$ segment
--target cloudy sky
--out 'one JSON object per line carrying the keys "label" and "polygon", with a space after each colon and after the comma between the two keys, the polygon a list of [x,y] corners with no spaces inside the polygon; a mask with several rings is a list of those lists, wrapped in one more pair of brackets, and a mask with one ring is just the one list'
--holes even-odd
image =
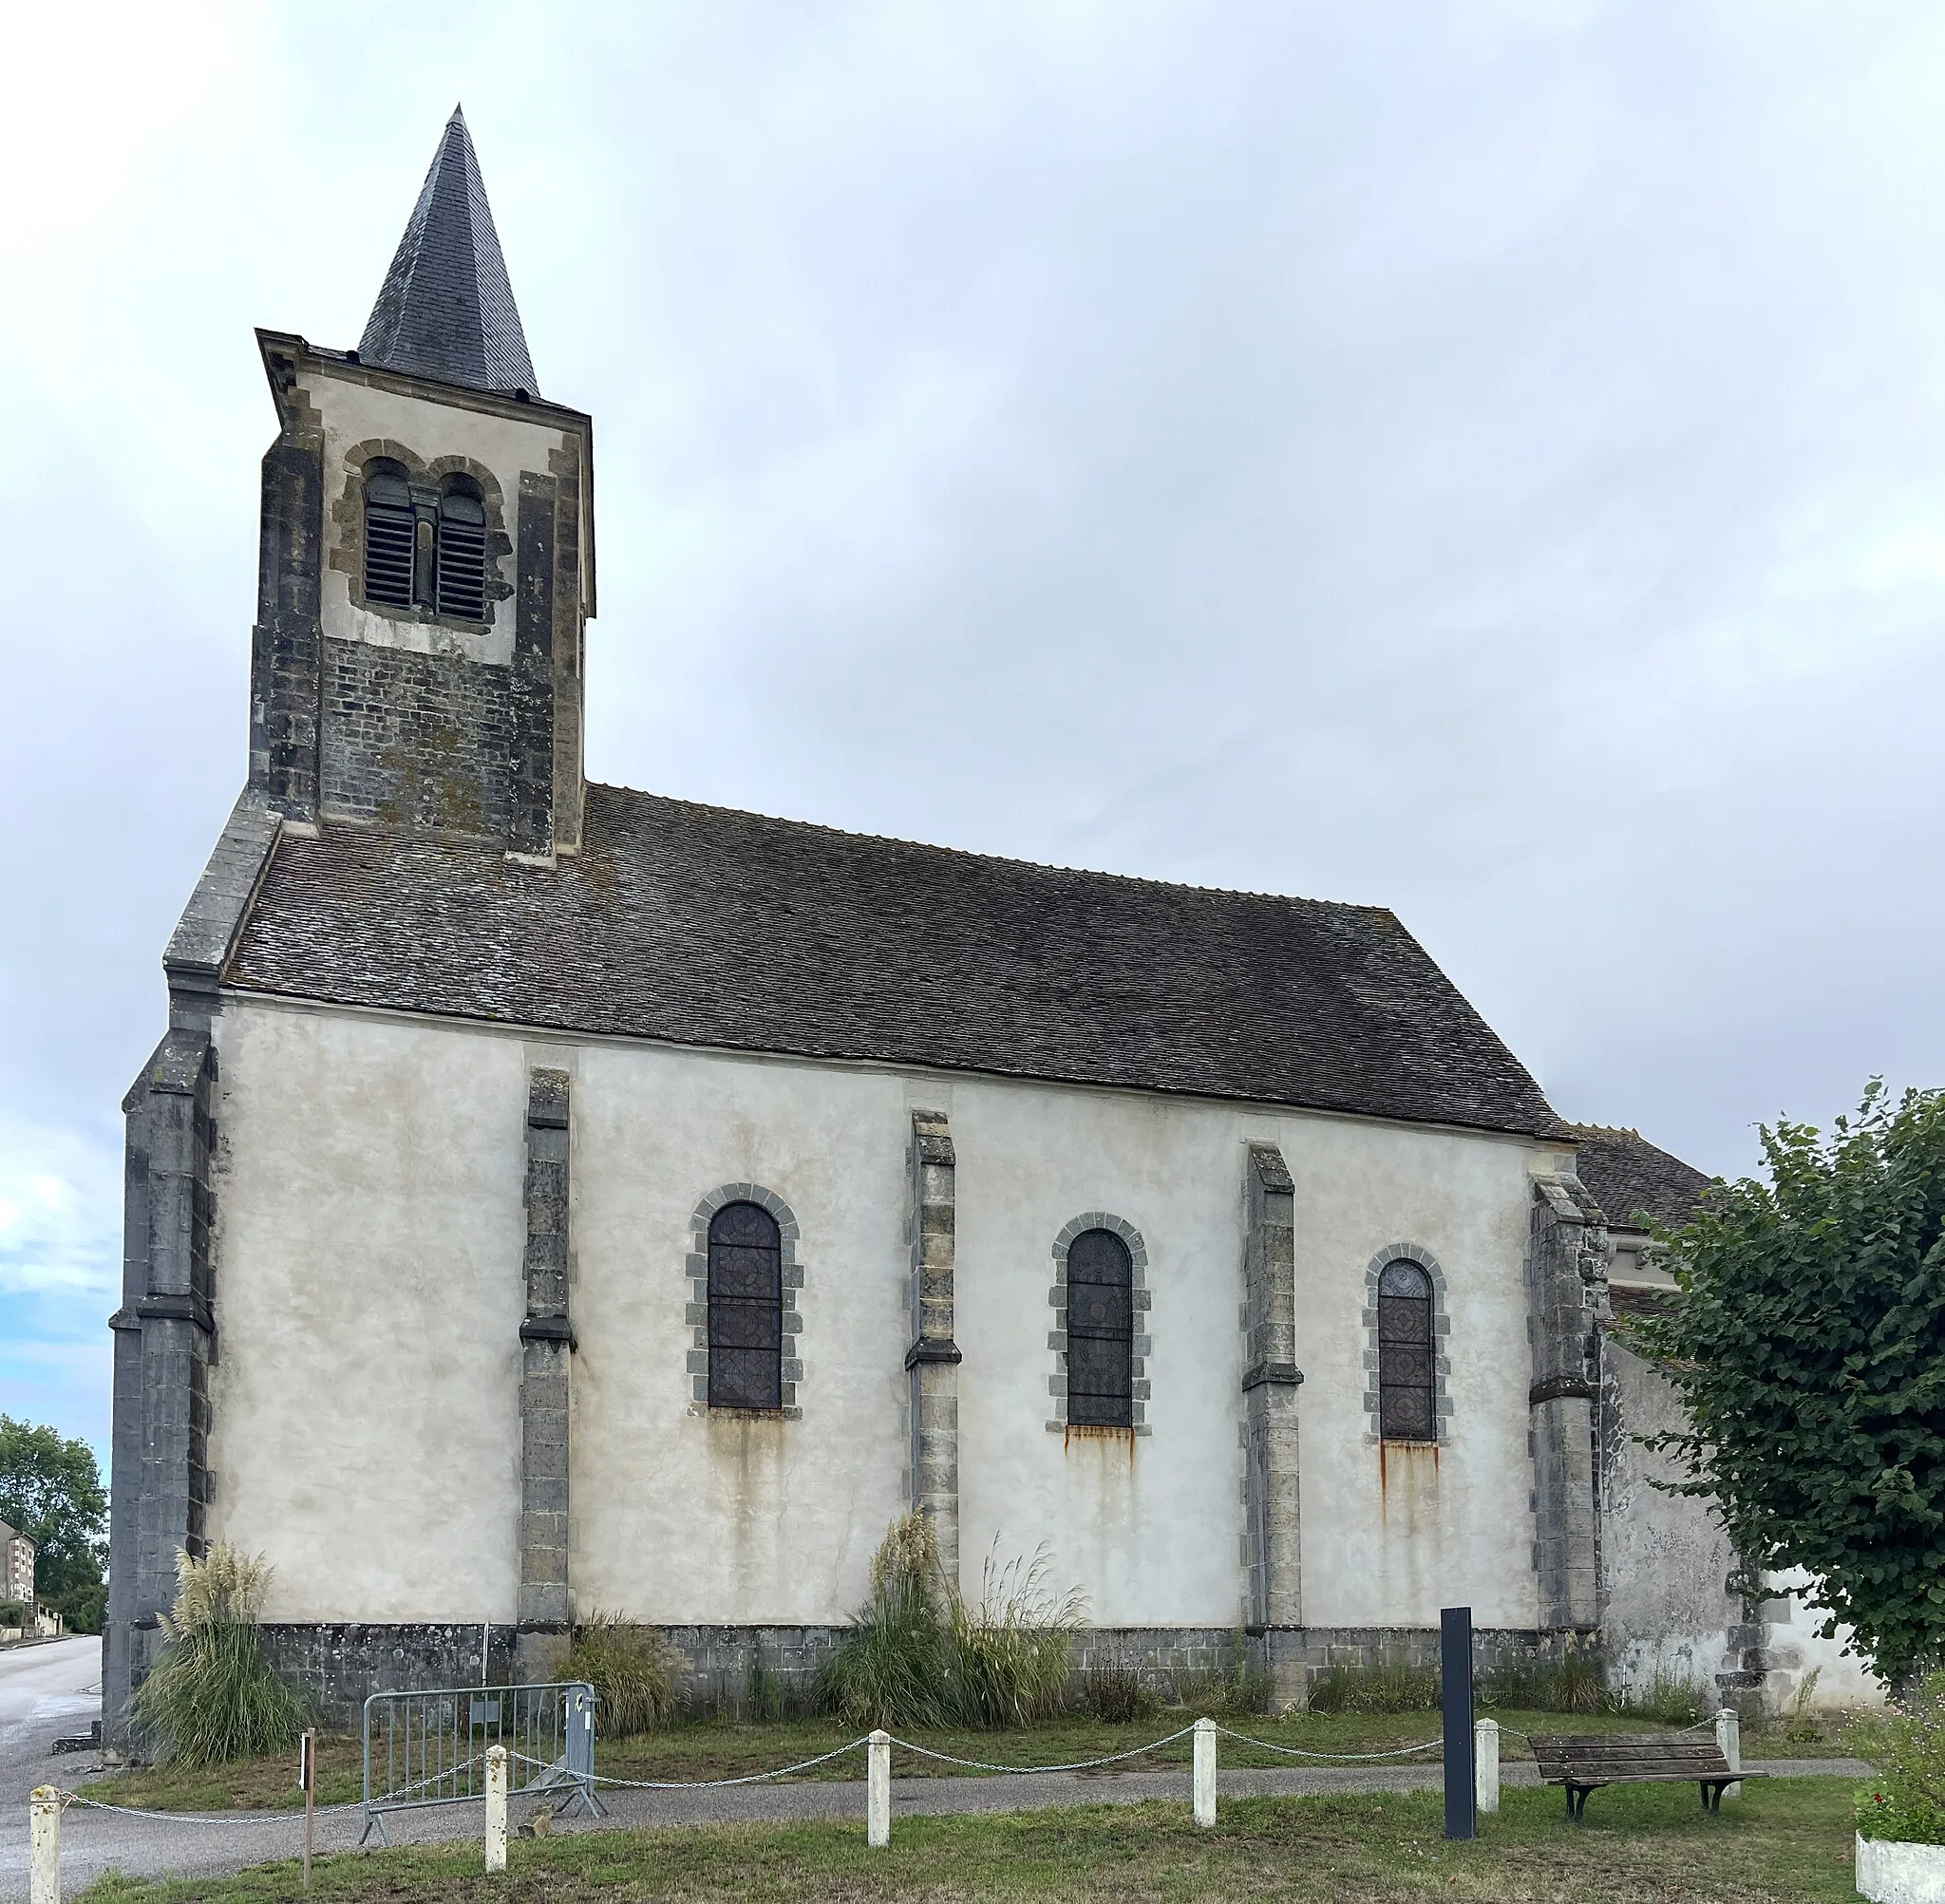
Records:
{"label": "cloudy sky", "polygon": [[242,779],[258,461],[274,426],[250,327],[354,344],[449,109],[465,103],[543,391],[596,416],[602,614],[591,632],[589,766],[596,778],[836,824],[1068,864],[1393,906],[1573,1118],[1633,1125],[1712,1171],[1750,1167],[1757,1120],[1839,1111],[1870,1077],[1945,1084],[1939,713],[1945,699],[1945,13],[1933,4],[1715,4],[1709,0],[841,5],[671,3],[625,6],[45,9],[13,21],[0,142],[0,527],[7,882],[0,907],[0,1406],[106,1442],[107,1314],[119,1272],[120,1096],[162,1027],[160,950]]}

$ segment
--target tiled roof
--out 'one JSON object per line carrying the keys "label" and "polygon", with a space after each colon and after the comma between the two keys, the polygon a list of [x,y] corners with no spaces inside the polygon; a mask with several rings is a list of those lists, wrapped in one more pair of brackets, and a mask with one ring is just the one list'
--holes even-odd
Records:
{"label": "tiled roof", "polygon": [[1577,1124],[1569,1127],[1577,1143],[1577,1173],[1580,1182],[1592,1193],[1612,1227],[1637,1228],[1641,1212],[1667,1227],[1678,1227],[1690,1219],[1712,1181],[1705,1174],[1644,1140],[1633,1130]]}
{"label": "tiled roof", "polygon": [[1198,889],[983,857],[590,785],[583,853],[551,869],[514,863],[497,850],[345,825],[281,837],[224,978],[234,986],[338,1002],[700,1046],[1069,1081],[1546,1135],[1563,1131],[1533,1079],[1388,910]]}
{"label": "tiled roof", "polygon": [[487,391],[538,393],[536,379],[477,160],[462,112],[456,107],[441,140],[410,219],[359,344],[360,361],[389,369]]}

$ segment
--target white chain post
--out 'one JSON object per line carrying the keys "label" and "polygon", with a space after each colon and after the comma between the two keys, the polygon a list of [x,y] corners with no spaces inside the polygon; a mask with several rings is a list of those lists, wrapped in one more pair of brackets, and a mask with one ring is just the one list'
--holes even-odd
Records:
{"label": "white chain post", "polygon": [[1482,1815],[1496,1814],[1500,1808],[1501,1777],[1500,1772],[1501,1730],[1499,1723],[1489,1718],[1480,1718],[1475,1721],[1475,1793],[1477,1812]]}
{"label": "white chain post", "polygon": [[878,1728],[869,1735],[867,1743],[867,1838],[870,1848],[889,1847],[891,1835],[890,1735]]}
{"label": "white chain post", "polygon": [[1218,1730],[1215,1721],[1202,1717],[1196,1722],[1194,1731],[1193,1798],[1195,1821],[1199,1826],[1211,1827],[1217,1823],[1217,1747]]}
{"label": "white chain post", "polygon": [[[1715,1718],[1715,1736],[1718,1748],[1731,1771],[1741,1771],[1740,1736],[1740,1719],[1737,1711],[1729,1707],[1719,1708]],[[1721,1794],[1722,1800],[1739,1800],[1744,1794],[1740,1782],[1723,1787]]]}
{"label": "white chain post", "polygon": [[490,1873],[505,1871],[507,1860],[508,1755],[505,1746],[497,1744],[488,1748],[486,1755],[487,1779],[485,1811],[485,1870]]}
{"label": "white chain post", "polygon": [[52,1786],[40,1786],[32,1792],[30,1803],[31,1869],[30,1877],[30,1904],[60,1904],[60,1822],[62,1806],[60,1790]]}

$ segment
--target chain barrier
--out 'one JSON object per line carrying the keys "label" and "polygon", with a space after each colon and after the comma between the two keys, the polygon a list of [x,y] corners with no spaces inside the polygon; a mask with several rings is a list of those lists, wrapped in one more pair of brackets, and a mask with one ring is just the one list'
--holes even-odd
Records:
{"label": "chain barrier", "polygon": [[[301,1822],[304,1813],[294,1807],[280,1811],[188,1813],[158,1811],[112,1804],[58,1788],[63,1811],[73,1805],[112,1814],[166,1822],[235,1827],[238,1825]],[[360,1800],[315,1806],[313,1817],[362,1809]]]}
{"label": "chain barrier", "polygon": [[1406,1757],[1425,1750],[1440,1748],[1443,1744],[1442,1739],[1384,1752],[1360,1754],[1330,1754],[1259,1741],[1218,1725],[1216,1729],[1220,1735],[1280,1755],[1340,1763],[1369,1763]]}
{"label": "chain barrier", "polygon": [[921,1747],[893,1736],[891,1744],[925,1758],[968,1768],[1009,1775],[1049,1774],[1084,1770],[1122,1762],[1152,1752],[1190,1735],[1196,1729],[1193,1724],[1166,1737],[1130,1750],[1087,1761],[1043,1766],[1006,1765],[959,1758]]}
{"label": "chain barrier", "polygon": [[[788,1776],[840,1757],[866,1744],[867,1739],[861,1736],[846,1744],[794,1764],[763,1772],[718,1780],[699,1781],[651,1781],[630,1780],[596,1774],[588,1775],[595,1784],[615,1788],[646,1790],[704,1790],[748,1784]],[[508,1758],[533,1767],[543,1763],[511,1751]]]}

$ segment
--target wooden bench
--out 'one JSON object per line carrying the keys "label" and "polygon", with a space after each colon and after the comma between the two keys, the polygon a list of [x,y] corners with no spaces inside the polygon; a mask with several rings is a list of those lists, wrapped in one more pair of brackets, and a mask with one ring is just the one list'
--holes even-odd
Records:
{"label": "wooden bench", "polygon": [[1705,1810],[1719,1812],[1722,1789],[1763,1774],[1732,1770],[1713,1739],[1686,1736],[1595,1735],[1530,1739],[1543,1783],[1564,1786],[1570,1820],[1581,1820],[1590,1791],[1612,1784],[1646,1782],[1697,1782]]}

